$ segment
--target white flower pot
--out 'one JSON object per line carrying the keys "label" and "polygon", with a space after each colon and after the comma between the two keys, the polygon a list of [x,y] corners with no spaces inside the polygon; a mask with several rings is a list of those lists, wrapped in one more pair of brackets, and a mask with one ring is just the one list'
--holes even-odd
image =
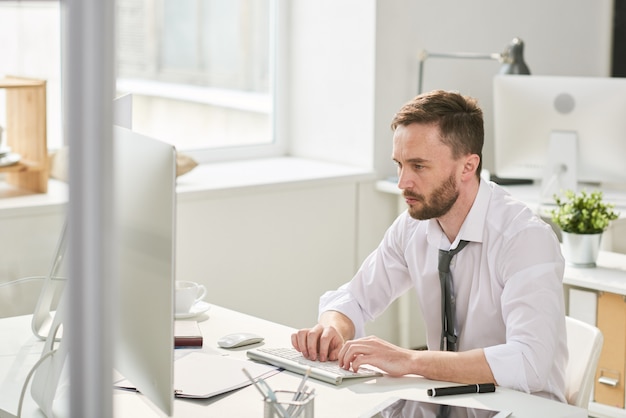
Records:
{"label": "white flower pot", "polygon": [[600,247],[602,233],[594,234],[581,234],[562,232],[563,255],[567,264],[577,267],[595,267]]}

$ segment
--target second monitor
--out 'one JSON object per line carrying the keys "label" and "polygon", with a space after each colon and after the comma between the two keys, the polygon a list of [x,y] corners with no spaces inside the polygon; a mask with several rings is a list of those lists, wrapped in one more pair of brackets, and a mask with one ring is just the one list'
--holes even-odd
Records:
{"label": "second monitor", "polygon": [[581,183],[605,184],[626,183],[626,171],[624,167],[626,156],[626,78],[550,76],[509,76],[499,75],[494,80],[494,124],[495,174],[502,178],[524,178],[542,181],[545,196],[562,189],[574,189]]}

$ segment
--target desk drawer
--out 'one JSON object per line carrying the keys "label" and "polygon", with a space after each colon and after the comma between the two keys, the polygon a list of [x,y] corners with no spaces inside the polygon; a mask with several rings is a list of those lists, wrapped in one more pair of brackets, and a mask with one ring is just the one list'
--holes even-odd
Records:
{"label": "desk drawer", "polygon": [[624,408],[625,400],[625,385],[624,380],[626,372],[626,301],[623,295],[603,292],[598,296],[598,304],[597,323],[604,336],[604,343],[596,374],[595,387],[595,402],[620,408]]}

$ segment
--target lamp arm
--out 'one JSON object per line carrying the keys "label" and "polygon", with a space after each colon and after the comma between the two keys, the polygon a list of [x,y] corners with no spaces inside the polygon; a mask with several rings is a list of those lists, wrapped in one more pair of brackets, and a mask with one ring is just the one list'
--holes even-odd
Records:
{"label": "lamp arm", "polygon": [[487,59],[498,60],[502,65],[500,71],[503,74],[530,74],[530,71],[523,58],[523,52],[524,42],[519,38],[514,38],[503,53],[497,53],[483,54],[459,52],[448,53],[430,52],[423,50],[418,54],[419,62],[418,95],[422,93],[424,63],[429,57],[442,58],[473,59]]}
{"label": "lamp arm", "polygon": [[420,56],[420,60],[424,61],[426,59],[431,57],[438,58],[448,58],[471,59],[484,59],[501,60],[504,56],[500,53],[491,53],[487,54],[473,53],[457,52],[459,53],[446,53],[430,52],[424,51]]}

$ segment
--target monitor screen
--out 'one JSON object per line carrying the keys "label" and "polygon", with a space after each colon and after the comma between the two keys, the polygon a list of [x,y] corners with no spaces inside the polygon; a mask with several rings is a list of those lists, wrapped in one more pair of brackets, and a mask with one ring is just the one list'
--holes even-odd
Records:
{"label": "monitor screen", "polygon": [[567,178],[576,186],[580,183],[626,183],[626,170],[623,165],[626,160],[626,78],[547,76],[525,76],[497,75],[494,80],[494,126],[495,174],[502,178],[542,180],[544,182]]}
{"label": "monitor screen", "polygon": [[174,395],[173,376],[174,337],[173,333],[174,317],[175,232],[176,216],[175,172],[176,168],[174,147],[115,125],[114,130],[114,149],[115,185],[113,193],[116,229],[115,233],[117,246],[114,250],[118,263],[119,276],[114,293],[114,368],[168,415],[172,415]]}

